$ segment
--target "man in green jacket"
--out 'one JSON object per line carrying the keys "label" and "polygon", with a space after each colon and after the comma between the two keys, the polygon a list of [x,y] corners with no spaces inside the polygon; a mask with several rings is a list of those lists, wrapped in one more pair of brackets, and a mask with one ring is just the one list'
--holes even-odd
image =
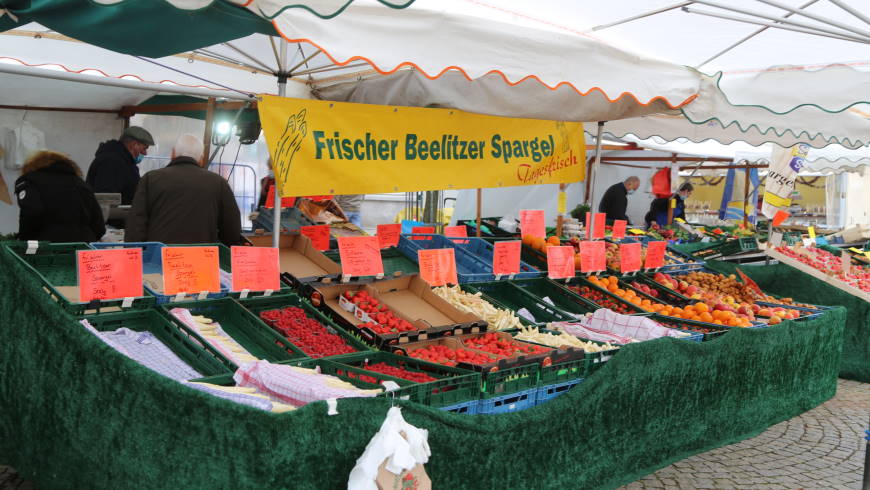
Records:
{"label": "man in green jacket", "polygon": [[172,159],[167,167],[146,173],[140,180],[127,221],[125,240],[129,242],[156,241],[169,244],[214,243],[219,241],[227,245],[239,244],[241,240],[241,222],[239,209],[232,190],[224,178],[203,168],[204,157],[202,141],[194,135],[184,134],[177,141],[172,151]]}

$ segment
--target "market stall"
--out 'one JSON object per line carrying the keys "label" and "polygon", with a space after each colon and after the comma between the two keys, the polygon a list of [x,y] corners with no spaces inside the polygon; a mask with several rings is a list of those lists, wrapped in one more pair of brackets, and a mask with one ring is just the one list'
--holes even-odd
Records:
{"label": "market stall", "polygon": [[[745,438],[821,403],[834,394],[845,313],[839,307],[815,319],[784,323],[772,329],[738,329],[712,341],[700,343],[676,339],[661,339],[627,346],[574,390],[544,405],[509,416],[467,416],[389,398],[338,400],[336,416],[327,415],[326,402],[312,403],[292,413],[271,414],[219,400],[149,371],[94,338],[41,290],[42,284],[6,248],[0,256],[0,284],[7,293],[0,304],[5,326],[2,330],[4,413],[0,455],[24,475],[43,487],[64,486],[115,487],[134,481],[145,487],[213,487],[218,484],[241,487],[294,486],[333,488],[344,485],[354,462],[380,424],[391,403],[400,404],[408,422],[428,430],[432,456],[426,467],[436,485],[458,487],[473,481],[483,485],[614,487],[688,455]],[[534,462],[516,464],[519,448],[535,448]],[[469,464],[470,447],[477,459]]]}

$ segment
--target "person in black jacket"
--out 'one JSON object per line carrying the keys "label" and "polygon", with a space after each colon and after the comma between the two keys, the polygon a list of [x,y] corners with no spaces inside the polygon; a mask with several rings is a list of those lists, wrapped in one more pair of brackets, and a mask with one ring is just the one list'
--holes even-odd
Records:
{"label": "person in black jacket", "polygon": [[[150,133],[141,127],[132,126],[124,130],[119,140],[111,140],[101,143],[88,170],[86,180],[96,193],[121,193],[121,204],[128,205],[132,203],[140,177],[138,165],[147,153],[148,147],[154,145],[154,140]],[[123,221],[111,220],[109,224],[119,228],[123,228]]]}
{"label": "person in black jacket", "polygon": [[626,213],[628,201],[627,196],[633,193],[638,189],[640,181],[637,176],[630,176],[625,181],[610,186],[604,194],[599,204],[599,212],[606,214],[607,223],[611,223],[615,220],[624,220],[630,222]]}
{"label": "person in black jacket", "polygon": [[172,159],[167,167],[146,173],[139,184],[127,222],[125,241],[131,242],[154,241],[173,244],[212,243],[219,241],[227,245],[238,245],[241,241],[241,223],[240,212],[231,187],[223,177],[200,166],[204,160],[202,140],[193,135],[185,134],[178,138],[172,151]]}
{"label": "person in black jacket", "polygon": [[647,227],[656,226],[663,227],[668,225],[668,210],[673,199],[674,205],[672,216],[673,221],[679,218],[685,220],[685,202],[691,195],[694,189],[693,185],[688,182],[684,182],[679,188],[677,193],[669,197],[655,199],[651,202],[650,209],[646,215],[645,220]]}
{"label": "person in black jacket", "polygon": [[50,151],[40,151],[31,156],[25,163],[22,169],[22,175],[15,181],[15,194],[20,208],[19,223],[19,240],[45,240],[55,242],[97,242],[106,232],[103,214],[91,188],[81,179],[81,171],[77,164],[63,154]]}

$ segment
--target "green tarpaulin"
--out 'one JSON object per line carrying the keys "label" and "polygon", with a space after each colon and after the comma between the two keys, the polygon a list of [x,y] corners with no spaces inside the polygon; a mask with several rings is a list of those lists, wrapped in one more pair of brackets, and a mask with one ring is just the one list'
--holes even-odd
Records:
{"label": "green tarpaulin", "polygon": [[[43,293],[40,285],[7,251],[0,252],[0,414],[0,462],[12,465],[41,488],[344,488],[348,473],[383,420],[390,402],[383,399],[339,400],[337,416],[328,416],[325,402],[313,403],[295,412],[277,415],[235,405],[191,390],[151,372],[115,352],[76,323]],[[748,437],[824,402],[835,394],[845,311],[837,308],[816,320],[784,323],[776,328],[736,330],[709,342],[699,343],[667,338],[627,346],[595,374],[567,394],[547,404],[514,414],[466,416],[407,403],[403,411],[408,422],[428,430],[432,456],[426,468],[437,488],[613,488],[688,455]]]}
{"label": "green tarpaulin", "polygon": [[[762,266],[740,266],[740,268],[766,292],[783,297],[790,297],[800,302],[829,306],[841,306],[847,309],[842,360],[840,368],[840,377],[870,383],[870,303],[784,264],[775,264]],[[727,274],[735,273],[737,266],[728,262],[716,261],[708,261],[708,268]]]}
{"label": "green tarpaulin", "polygon": [[29,22],[36,22],[55,31],[78,40],[117,52],[156,58],[184,52],[259,33],[270,35],[277,35],[271,23],[246,9],[221,1],[216,1],[203,8],[195,10],[181,10],[162,0],[129,0],[109,5],[102,5],[90,0],[0,0],[0,9],[6,9],[17,18],[17,22],[9,15],[0,16],[0,32],[22,26]]}

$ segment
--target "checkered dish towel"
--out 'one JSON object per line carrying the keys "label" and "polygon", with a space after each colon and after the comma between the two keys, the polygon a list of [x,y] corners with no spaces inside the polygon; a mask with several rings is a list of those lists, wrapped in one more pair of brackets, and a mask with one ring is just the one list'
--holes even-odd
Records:
{"label": "checkered dish towel", "polygon": [[233,376],[238,387],[253,387],[265,394],[295,406],[301,406],[311,402],[336,398],[361,397],[373,397],[383,392],[381,389],[363,390],[334,376],[321,374],[319,370],[302,368],[279,364],[274,364],[261,360],[248,363],[240,367]]}
{"label": "checkered dish towel", "polygon": [[613,342],[623,344],[663,337],[689,337],[689,334],[665,327],[648,317],[624,315],[616,313],[608,309],[600,309],[595,311],[591,317],[587,317],[578,323],[564,322],[556,322],[556,327],[572,335],[598,341]]}

